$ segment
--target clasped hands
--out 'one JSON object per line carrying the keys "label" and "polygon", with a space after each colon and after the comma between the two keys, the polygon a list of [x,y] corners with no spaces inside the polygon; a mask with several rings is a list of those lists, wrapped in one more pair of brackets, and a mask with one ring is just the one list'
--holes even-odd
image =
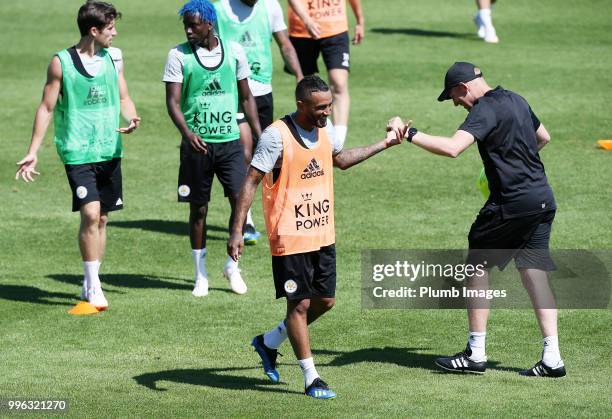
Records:
{"label": "clasped hands", "polygon": [[398,144],[405,138],[408,130],[412,125],[412,121],[410,120],[404,122],[401,118],[396,116],[390,119],[387,124],[386,128],[387,134],[386,138],[388,146]]}

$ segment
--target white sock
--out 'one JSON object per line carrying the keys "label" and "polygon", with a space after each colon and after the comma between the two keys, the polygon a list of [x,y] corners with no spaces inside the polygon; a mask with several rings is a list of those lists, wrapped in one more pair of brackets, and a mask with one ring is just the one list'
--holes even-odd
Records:
{"label": "white sock", "polygon": [[225,265],[225,270],[230,271],[230,272],[238,268],[238,262],[234,261],[230,256],[228,256]]}
{"label": "white sock", "polygon": [[336,138],[343,143],[344,143],[347,135],[348,127],[344,125],[335,125],[334,128]]}
{"label": "white sock", "polygon": [[[88,291],[89,285],[88,274],[84,264],[84,271],[83,284],[82,286],[86,293],[87,289]],[[98,278],[99,276],[99,272],[101,264],[100,260],[99,262],[98,260],[98,268],[97,273],[98,271]]]}
{"label": "white sock", "polygon": [[485,347],[486,332],[473,332],[469,331],[468,343],[472,352],[470,359],[475,362],[481,362],[484,360],[486,360]]}
{"label": "white sock", "polygon": [[205,261],[206,253],[206,248],[202,249],[192,249],[192,256],[194,264],[195,276],[196,280],[201,279],[207,278],[208,274],[207,276]]}
{"label": "white sock", "polygon": [[480,9],[478,13],[479,17],[483,24],[487,27],[491,27],[493,26],[492,21],[491,9]]}
{"label": "white sock", "polygon": [[100,289],[101,286],[98,274],[99,267],[100,265],[99,261],[96,260],[92,261],[83,261],[84,276],[87,289]]}
{"label": "white sock", "polygon": [[320,377],[315,368],[314,361],[312,357],[298,361],[304,375],[305,389],[309,387],[315,379]]}
{"label": "white sock", "polygon": [[252,216],[251,210],[250,207],[247,213],[246,224],[253,227],[254,229],[254,222]]}
{"label": "white sock", "polygon": [[543,339],[544,348],[542,358],[542,362],[547,366],[552,368],[556,368],[564,365],[563,364],[561,359],[558,341],[558,336],[548,336]]}
{"label": "white sock", "polygon": [[277,349],[287,338],[287,332],[285,322],[286,321],[282,320],[277,327],[276,327],[264,334],[264,338],[263,336],[265,346],[271,349]]}

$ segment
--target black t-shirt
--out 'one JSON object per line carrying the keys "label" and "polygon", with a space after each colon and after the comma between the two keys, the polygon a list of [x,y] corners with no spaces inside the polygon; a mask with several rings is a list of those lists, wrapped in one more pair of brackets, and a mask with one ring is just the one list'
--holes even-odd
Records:
{"label": "black t-shirt", "polygon": [[483,161],[491,193],[487,203],[495,203],[501,206],[503,216],[508,219],[557,209],[553,193],[548,183],[544,168],[538,153],[536,134],[540,122],[525,99],[515,93],[498,86],[488,92],[475,103],[466,119],[459,129],[471,133],[477,141],[479,152]]}

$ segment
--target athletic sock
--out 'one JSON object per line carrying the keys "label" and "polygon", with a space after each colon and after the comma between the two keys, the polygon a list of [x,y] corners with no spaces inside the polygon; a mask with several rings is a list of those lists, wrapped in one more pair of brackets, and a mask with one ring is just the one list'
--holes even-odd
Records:
{"label": "athletic sock", "polygon": [[468,343],[472,352],[470,359],[475,362],[479,362],[486,361],[485,346],[486,332],[475,332],[469,331]]}
{"label": "athletic sock", "polygon": [[98,274],[99,267],[100,265],[99,261],[96,260],[92,261],[83,261],[84,276],[84,280],[86,284],[87,290],[94,289],[100,289],[101,286]]}
{"label": "athletic sock", "polygon": [[564,365],[561,359],[558,341],[558,336],[548,336],[543,339],[544,351],[543,349],[542,361],[547,367],[556,368]]}
{"label": "athletic sock", "polygon": [[315,368],[314,361],[312,357],[298,361],[304,375],[305,388],[309,387],[315,379],[320,377]]}
{"label": "athletic sock", "polygon": [[335,125],[334,128],[336,139],[342,143],[344,143],[347,135],[348,127],[344,125]]}
{"label": "athletic sock", "polygon": [[238,268],[238,262],[233,260],[232,257],[228,256],[226,261],[224,269],[229,272],[231,272]]}
{"label": "athletic sock", "polygon": [[207,275],[205,262],[206,252],[206,248],[201,249],[192,249],[192,255],[194,263],[195,276],[196,280],[204,278],[207,278]]}
{"label": "athletic sock", "polygon": [[485,26],[486,27],[492,27],[493,25],[492,20],[491,9],[480,9],[478,13],[480,19]]}
{"label": "athletic sock", "polygon": [[254,222],[252,216],[251,210],[250,207],[247,213],[246,224],[246,225],[250,226],[254,228],[255,228]]}
{"label": "athletic sock", "polygon": [[271,349],[277,349],[287,338],[287,332],[285,322],[283,319],[278,326],[265,333],[263,337],[264,343],[265,346]]}

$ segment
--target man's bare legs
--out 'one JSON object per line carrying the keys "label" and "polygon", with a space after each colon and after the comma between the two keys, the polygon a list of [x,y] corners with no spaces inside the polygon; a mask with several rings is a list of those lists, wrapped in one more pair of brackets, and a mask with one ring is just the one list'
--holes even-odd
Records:
{"label": "man's bare legs", "polygon": [[86,299],[93,305],[99,308],[106,308],[108,303],[102,292],[99,276],[99,269],[105,251],[106,239],[106,227],[108,219],[107,213],[101,211],[100,201],[94,201],[82,205],[80,209],[80,225],[78,237],[79,246],[83,262],[84,274],[83,289],[81,294],[81,298]]}
{"label": "man's bare legs", "polygon": [[348,70],[342,69],[331,69],[329,72],[329,79],[333,97],[333,122],[337,137],[344,143],[347,133],[350,107],[349,84],[349,74]]}
{"label": "man's bare legs", "polygon": [[[254,147],[251,128],[247,122],[239,123],[240,135],[240,141],[244,149],[245,161],[247,169],[251,162],[254,150]],[[244,241],[246,245],[252,245],[256,244],[260,236],[256,229],[252,215],[251,209],[249,207],[245,224]]]}
{"label": "man's bare legs", "polygon": [[547,367],[556,368],[563,365],[560,354],[558,341],[557,316],[557,311],[555,298],[550,288],[546,272],[538,269],[519,269],[523,284],[530,297],[543,339],[543,343],[544,347],[542,355],[542,361]]}
{"label": "man's bare legs", "polygon": [[492,0],[476,0],[478,11],[474,19],[474,21],[478,28],[478,36],[484,40],[489,43],[498,43],[499,41],[494,27],[492,21],[491,8]]}

